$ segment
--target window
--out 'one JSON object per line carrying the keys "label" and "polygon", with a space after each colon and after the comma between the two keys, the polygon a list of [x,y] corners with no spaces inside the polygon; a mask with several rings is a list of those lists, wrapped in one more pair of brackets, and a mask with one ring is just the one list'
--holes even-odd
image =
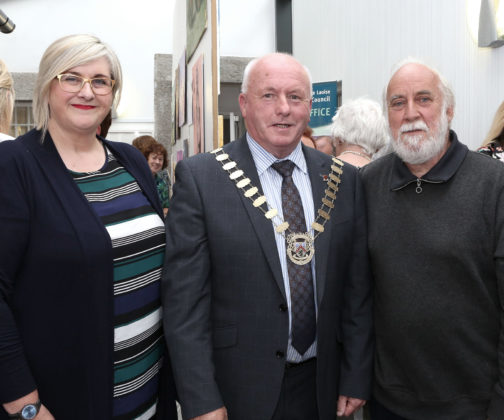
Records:
{"label": "window", "polygon": [[9,134],[14,137],[17,137],[24,134],[30,130],[35,127],[32,111],[32,101],[16,101],[15,104],[11,125],[11,129]]}

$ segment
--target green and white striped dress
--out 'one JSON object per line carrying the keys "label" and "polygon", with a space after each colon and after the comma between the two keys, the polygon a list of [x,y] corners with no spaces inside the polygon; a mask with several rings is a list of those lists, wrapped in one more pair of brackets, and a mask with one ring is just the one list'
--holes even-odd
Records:
{"label": "green and white striped dress", "polygon": [[150,419],[155,417],[159,383],[159,373],[163,360],[165,344],[162,329],[162,312],[160,300],[160,280],[164,257],[165,239],[164,222],[155,211],[133,176],[107,150],[107,162],[101,170],[88,173],[71,173],[75,181],[96,213],[103,223],[112,240],[113,256],[114,306],[114,350],[114,360],[113,419]]}

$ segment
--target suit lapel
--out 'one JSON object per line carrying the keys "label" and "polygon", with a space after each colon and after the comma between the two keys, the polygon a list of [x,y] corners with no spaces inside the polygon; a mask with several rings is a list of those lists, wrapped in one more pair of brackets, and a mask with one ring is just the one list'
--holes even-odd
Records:
{"label": "suit lapel", "polygon": [[[315,220],[318,214],[317,212],[321,205],[321,201],[325,194],[326,184],[324,177],[330,173],[330,161],[323,156],[319,155],[307,147],[303,146],[307,166],[311,183],[315,214]],[[326,231],[320,234],[315,241],[316,284],[317,294],[317,302],[320,307],[325,288],[327,265],[327,261],[329,256],[330,242],[329,221],[326,225]]]}
{"label": "suit lapel", "polygon": [[[251,200],[245,197],[237,190],[237,194],[239,195],[258,238],[261,248],[270,267],[276,282],[284,298],[286,297],[282,273],[272,225],[271,221],[267,220],[264,216],[263,212],[253,206]],[[226,148],[226,152],[230,155],[231,159],[235,161],[237,165],[251,181],[252,184],[258,188],[261,195],[263,193],[256,167],[244,136],[238,140],[232,143]]]}

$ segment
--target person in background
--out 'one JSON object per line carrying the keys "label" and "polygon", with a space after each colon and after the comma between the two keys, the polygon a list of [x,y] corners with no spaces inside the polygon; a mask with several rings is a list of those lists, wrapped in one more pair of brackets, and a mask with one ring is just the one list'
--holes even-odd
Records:
{"label": "person in background", "polygon": [[394,152],[370,163],[361,169],[366,195],[369,230],[368,240],[374,278],[374,313],[376,345],[373,397],[370,405],[372,420],[412,420],[441,419],[502,420],[504,413],[504,208],[504,166],[499,162],[469,150],[449,127],[454,115],[455,101],[453,91],[439,72],[415,59],[407,59],[396,66],[385,92],[384,100]]}
{"label": "person in background", "polygon": [[[158,142],[152,136],[148,135],[144,135],[138,137],[133,140],[132,145],[138,149],[145,155],[145,150]],[[172,184],[165,164],[165,169],[158,171],[157,175],[161,177],[164,182],[167,186],[167,188],[171,196],[171,186]],[[166,164],[169,163],[165,159]]]}
{"label": "person in background", "polygon": [[146,149],[154,144],[158,143],[157,142],[152,136],[148,135],[145,135],[137,137],[132,141],[132,145],[138,149],[143,154]]}
{"label": "person in background", "polygon": [[303,144],[309,147],[316,148],[316,146],[313,137],[312,138],[313,131],[308,125],[302,135],[301,140]]}
{"label": "person in background", "polygon": [[370,162],[379,151],[387,146],[388,140],[388,134],[386,128],[386,122],[379,104],[372,100],[365,98],[360,98],[346,102],[340,107],[334,117],[331,129],[336,151],[336,156],[340,159],[360,168]]}
{"label": "person in background", "polygon": [[503,101],[497,110],[495,115],[490,129],[488,134],[483,143],[478,150],[478,152],[485,154],[501,161],[504,161],[504,103]]}
{"label": "person in background", "polygon": [[331,136],[326,135],[322,135],[322,136],[313,137],[313,139],[315,143],[315,148],[320,151],[329,155],[334,156],[335,156],[336,151],[335,149],[333,140]]}
{"label": "person in background", "polygon": [[139,144],[142,152],[148,163],[148,165],[154,178],[156,186],[163,210],[164,216],[168,213],[170,201],[170,184],[165,179],[162,174],[167,166],[167,152],[164,146],[158,142],[151,136],[142,136],[133,140],[133,144]]}
{"label": "person in background", "polygon": [[177,164],[173,200],[167,218],[166,268],[163,275],[164,326],[184,419],[245,420],[334,420],[336,413],[349,415],[366,402],[371,382],[373,345],[372,328],[371,279],[368,260],[365,209],[358,170],[301,143],[301,137],[309,121],[311,105],[311,80],[306,68],[290,55],[275,53],[252,60],[245,69],[239,104],[248,131],[244,136],[211,153],[200,154],[182,160]]}
{"label": "person in background", "polygon": [[132,145],[136,148],[143,154],[146,149],[154,144],[158,143],[157,142],[152,136],[148,135],[145,135],[137,137],[132,141]]}
{"label": "person in background", "polygon": [[12,116],[14,105],[14,93],[13,80],[4,62],[0,59],[0,141],[13,138],[7,134],[9,132]]}
{"label": "person in background", "polygon": [[99,419],[176,419],[175,394],[161,325],[160,278],[164,259],[165,241],[163,214],[151,174],[143,156],[134,148],[124,143],[108,141],[96,135],[97,129],[113,105],[119,101],[122,83],[121,67],[115,53],[97,38],[90,35],[71,35],[55,40],[42,55],[34,91],[33,109],[36,128],[15,140],[0,142],[0,346],[0,419],[14,418],[43,420],[62,419],[82,420]]}

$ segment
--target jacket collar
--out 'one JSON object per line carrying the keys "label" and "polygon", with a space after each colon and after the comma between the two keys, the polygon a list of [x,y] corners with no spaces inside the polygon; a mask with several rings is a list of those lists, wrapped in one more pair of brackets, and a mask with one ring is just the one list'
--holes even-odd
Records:
{"label": "jacket collar", "polygon": [[[40,168],[51,181],[52,185],[57,186],[56,191],[61,197],[63,203],[69,202],[66,198],[73,192],[85,200],[79,188],[72,178],[57,150],[49,131],[47,131],[43,142],[41,139],[41,131],[34,129],[21,138],[23,143],[32,153],[40,163]],[[145,160],[141,154],[131,146],[118,142],[112,142],[100,137],[99,138],[110,149],[118,161],[128,170],[138,183],[146,196],[157,213],[163,218],[163,214],[156,189],[153,182]],[[135,154],[138,157],[135,163]]]}
{"label": "jacket collar", "polygon": [[[449,133],[450,146],[446,152],[432,169],[420,178],[421,181],[429,183],[443,183],[449,181],[458,169],[467,155],[468,149],[465,145],[459,142],[456,133],[451,129]],[[393,166],[390,183],[391,190],[396,191],[401,189],[414,182],[417,182],[417,177],[413,175],[401,159],[396,155],[394,155]]]}

